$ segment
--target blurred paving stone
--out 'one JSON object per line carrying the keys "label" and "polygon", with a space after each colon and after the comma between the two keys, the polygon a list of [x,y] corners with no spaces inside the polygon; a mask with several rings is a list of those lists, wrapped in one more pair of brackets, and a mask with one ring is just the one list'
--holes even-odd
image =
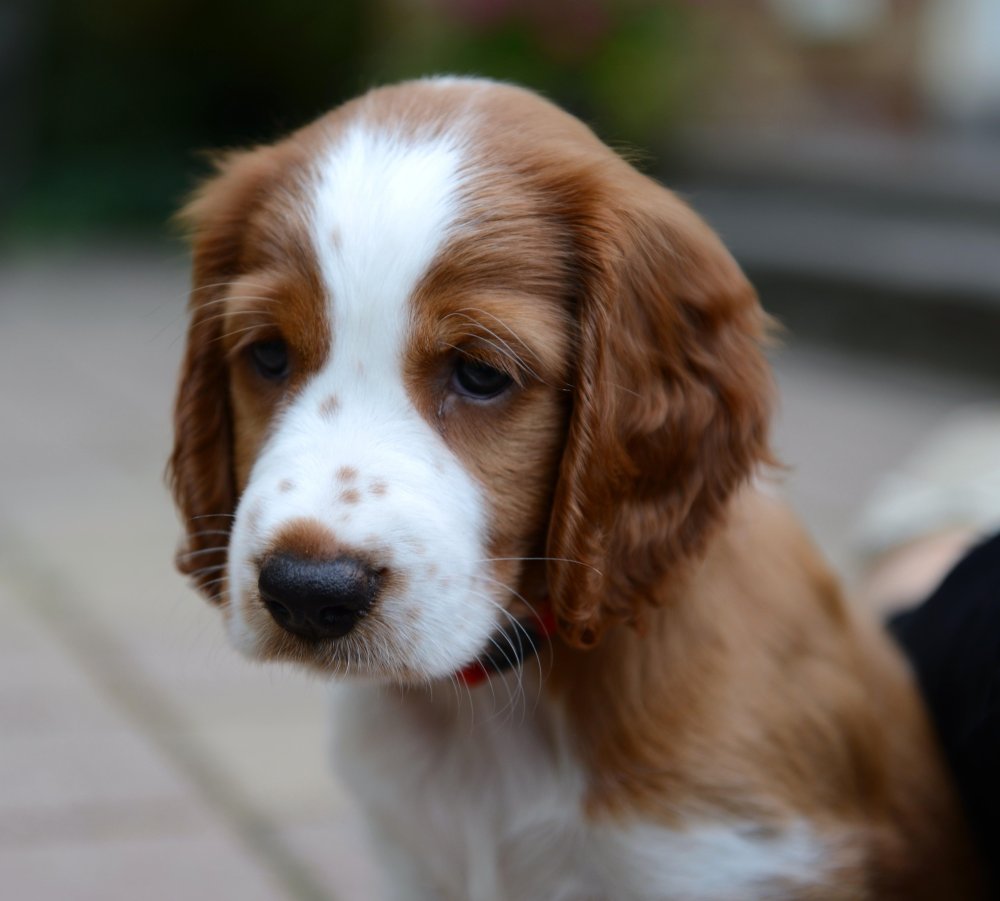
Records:
{"label": "blurred paving stone", "polygon": [[378,897],[379,877],[364,827],[364,822],[357,810],[348,804],[335,819],[328,818],[321,822],[292,825],[282,830],[282,836],[303,860],[307,861],[336,898],[346,901],[371,901]]}
{"label": "blurred paving stone", "polygon": [[273,901],[290,897],[268,872],[249,859],[240,847],[224,834],[217,833],[210,835],[179,835],[156,837],[124,837],[111,840],[81,840],[12,848],[0,848],[0,864],[6,896],[27,901],[107,901],[114,899],[157,901],[236,899],[240,901]]}
{"label": "blurred paving stone", "polygon": [[328,766],[325,710],[318,704],[309,712],[297,707],[298,716],[284,712],[272,702],[269,706],[260,705],[252,718],[236,718],[227,713],[209,720],[195,722],[199,745],[204,752],[225,763],[227,775],[250,805],[282,818],[311,820],[323,814],[335,812],[339,792],[335,788]]}
{"label": "blurred paving stone", "polygon": [[[24,619],[23,614],[3,598],[4,588],[0,584],[0,623],[5,639],[0,648],[0,723],[5,741],[24,736],[72,735],[84,731],[102,731],[121,726],[121,720],[67,657],[63,648],[36,623]],[[0,807],[4,800],[3,781],[6,773],[0,768]]]}
{"label": "blurred paving stone", "polygon": [[52,809],[61,805],[77,807],[102,803],[111,804],[136,799],[152,804],[160,800],[168,801],[189,791],[189,787],[160,757],[142,734],[126,721],[115,728],[41,735],[6,735],[0,747],[0,771],[4,774],[0,811],[5,814],[31,808]]}

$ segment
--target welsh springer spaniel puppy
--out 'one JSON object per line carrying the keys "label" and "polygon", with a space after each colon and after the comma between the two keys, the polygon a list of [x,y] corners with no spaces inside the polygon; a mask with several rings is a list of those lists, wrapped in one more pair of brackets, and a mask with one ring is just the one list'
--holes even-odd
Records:
{"label": "welsh springer spaniel puppy", "polygon": [[254,659],[292,662],[351,682],[337,726],[338,762],[368,814],[401,898],[532,901],[544,899],[958,899],[978,896],[977,870],[938,750],[907,670],[880,629],[850,609],[791,515],[752,484],[768,457],[771,378],[762,350],[767,322],[750,285],[712,231],[676,197],[617,157],[580,122],[526,90],[480,80],[440,78],[375,90],[272,145],[229,155],[182,213],[194,246],[191,320],[177,403],[171,484],[188,530],[178,565],[219,608],[233,644]]}

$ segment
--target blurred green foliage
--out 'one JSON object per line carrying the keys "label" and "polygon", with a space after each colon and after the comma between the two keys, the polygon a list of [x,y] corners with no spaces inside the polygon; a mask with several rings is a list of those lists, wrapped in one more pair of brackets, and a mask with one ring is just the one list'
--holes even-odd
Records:
{"label": "blurred green foliage", "polygon": [[693,65],[688,38],[692,25],[692,5],[652,0],[260,0],[253,3],[231,0],[51,0],[46,5],[23,0],[14,23],[19,53],[11,118],[18,140],[0,140],[6,183],[7,232],[76,232],[160,225],[208,166],[197,151],[269,141],[372,85],[437,72],[486,75],[535,87],[592,123],[606,140],[656,152],[682,108]]}
{"label": "blurred green foliage", "polygon": [[374,67],[387,81],[437,71],[482,75],[523,84],[546,94],[595,126],[605,139],[655,150],[661,145],[668,127],[681,109],[686,74],[693,66],[687,40],[693,22],[689,5],[652,0],[575,0],[452,0],[435,4],[399,1],[383,3],[385,26],[371,52]]}

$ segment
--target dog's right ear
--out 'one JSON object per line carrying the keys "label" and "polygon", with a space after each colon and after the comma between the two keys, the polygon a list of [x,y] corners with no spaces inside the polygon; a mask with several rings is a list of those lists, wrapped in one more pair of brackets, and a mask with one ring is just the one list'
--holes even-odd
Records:
{"label": "dog's right ear", "polygon": [[702,553],[732,494],[770,460],[768,432],[772,387],[764,352],[768,322],[747,279],[712,230],[676,196],[619,161],[596,169],[601,177],[590,208],[576,214],[577,232],[587,266],[580,276],[577,352],[579,362],[572,412],[554,500],[548,544],[551,600],[565,638],[580,647],[593,646],[611,622],[640,622],[644,603],[662,602],[656,587]]}
{"label": "dog's right ear", "polygon": [[168,480],[185,528],[185,537],[176,555],[176,565],[209,598],[217,600],[227,558],[229,535],[237,499],[233,468],[232,433],[228,379],[221,338],[224,320],[222,300],[244,266],[243,251],[247,221],[267,190],[272,174],[272,157],[268,148],[227,154],[216,161],[217,174],[204,184],[178,214],[176,219],[188,236],[192,250],[193,272],[189,305],[190,319],[174,412],[174,445],[168,465]]}

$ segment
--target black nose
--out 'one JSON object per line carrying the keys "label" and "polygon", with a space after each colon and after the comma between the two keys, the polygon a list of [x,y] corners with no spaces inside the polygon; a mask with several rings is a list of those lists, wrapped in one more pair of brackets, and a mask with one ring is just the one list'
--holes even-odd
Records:
{"label": "black nose", "polygon": [[371,608],[379,588],[381,573],[355,557],[343,556],[330,560],[307,559],[277,552],[267,557],[261,566],[258,583],[261,598],[274,620],[287,631],[309,639],[334,638],[346,635]]}

